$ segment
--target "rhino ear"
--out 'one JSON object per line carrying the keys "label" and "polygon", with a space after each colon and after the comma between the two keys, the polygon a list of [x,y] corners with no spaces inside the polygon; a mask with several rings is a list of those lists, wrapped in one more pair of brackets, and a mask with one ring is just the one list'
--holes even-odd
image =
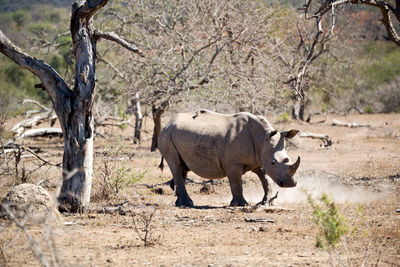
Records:
{"label": "rhino ear", "polygon": [[269,133],[269,138],[271,138],[278,133],[276,132],[278,131],[274,130]]}
{"label": "rhino ear", "polygon": [[281,132],[281,136],[287,138],[293,138],[299,131],[300,130],[296,130],[292,129],[292,130]]}

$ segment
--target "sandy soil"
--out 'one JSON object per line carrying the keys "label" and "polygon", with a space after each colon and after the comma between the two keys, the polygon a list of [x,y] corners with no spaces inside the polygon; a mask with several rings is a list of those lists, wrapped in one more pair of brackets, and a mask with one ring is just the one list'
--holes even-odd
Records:
{"label": "sandy soil", "polygon": [[[296,137],[288,146],[288,152],[293,160],[300,154],[302,162],[297,174],[298,186],[292,189],[274,188],[280,192],[274,206],[235,208],[228,207],[231,197],[229,186],[226,177],[211,185],[209,192],[201,193],[203,179],[189,172],[189,177],[195,181],[187,185],[189,193],[195,204],[195,208],[190,209],[174,207],[175,197],[169,186],[162,184],[172,178],[167,168],[162,172],[156,168],[160,159],[159,152],[149,153],[149,140],[136,147],[129,138],[133,129],[106,128],[105,133],[114,137],[110,139],[96,138],[96,168],[90,212],[85,214],[63,214],[63,222],[52,226],[31,224],[25,227],[35,244],[30,243],[25,234],[13,224],[0,219],[0,266],[37,266],[41,264],[34,252],[42,251],[44,259],[51,265],[72,266],[288,266],[318,266],[337,265],[342,261],[344,265],[360,266],[363,262],[368,266],[400,266],[400,169],[400,114],[377,114],[372,115],[334,115],[313,117],[311,124],[292,122],[273,122],[274,126],[279,130],[294,128],[307,132],[329,134],[334,144],[328,148],[321,147],[322,141]],[[315,247],[318,230],[312,220],[312,210],[306,199],[304,191],[311,193],[316,197],[325,192],[331,196],[347,220],[349,228],[358,227],[353,233],[345,238],[332,254]],[[136,174],[131,183],[123,184],[117,194],[112,193],[106,200],[102,191],[105,187],[102,176],[104,164],[109,164],[115,169],[129,170]],[[43,147],[40,155],[53,162],[62,162],[62,139],[43,139],[26,142]],[[55,194],[61,170],[57,168],[44,168],[30,176],[28,182],[40,182],[49,191]],[[245,197],[252,205],[261,200],[263,193],[260,182],[254,174],[246,174],[244,178]],[[330,126],[333,118],[344,121],[371,125],[369,127],[350,128]],[[0,176],[0,198],[17,182]],[[123,144],[117,156],[105,157],[102,151],[116,147]],[[149,245],[145,247],[143,239],[147,228],[142,225],[147,221],[152,222],[147,229]],[[362,207],[362,213],[357,212]]]}

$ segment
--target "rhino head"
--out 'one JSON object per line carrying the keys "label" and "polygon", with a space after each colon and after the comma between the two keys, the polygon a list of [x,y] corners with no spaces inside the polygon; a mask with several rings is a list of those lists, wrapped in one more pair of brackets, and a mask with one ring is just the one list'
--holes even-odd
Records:
{"label": "rhino head", "polygon": [[296,162],[292,163],[290,159],[285,150],[284,142],[286,138],[293,138],[298,132],[298,130],[293,130],[278,132],[274,130],[268,133],[264,145],[262,155],[263,162],[263,166],[267,174],[281,187],[296,187],[297,182],[294,176],[300,164],[300,157],[297,158]]}

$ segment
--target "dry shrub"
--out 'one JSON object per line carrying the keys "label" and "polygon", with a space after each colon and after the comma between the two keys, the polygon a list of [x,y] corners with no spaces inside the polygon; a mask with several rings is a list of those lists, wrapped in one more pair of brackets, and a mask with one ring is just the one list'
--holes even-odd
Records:
{"label": "dry shrub", "polygon": [[376,93],[376,98],[380,107],[378,111],[387,113],[392,112],[400,113],[400,77],[397,77],[395,80],[388,84],[383,86],[380,86]]}
{"label": "dry shrub", "polygon": [[156,228],[155,223],[155,215],[157,210],[155,207],[154,209],[148,210],[144,210],[140,212],[135,213],[135,215],[133,218],[133,222],[135,231],[145,247],[152,246],[159,242],[161,236],[155,236],[155,232]]}
{"label": "dry shrub", "polygon": [[100,153],[95,153],[95,174],[93,180],[93,184],[91,200],[94,201],[109,200],[115,197],[125,188],[136,183],[141,180],[147,172],[147,170],[144,171],[135,169],[130,166],[129,161],[133,154],[129,147],[124,143],[114,143],[106,146]]}

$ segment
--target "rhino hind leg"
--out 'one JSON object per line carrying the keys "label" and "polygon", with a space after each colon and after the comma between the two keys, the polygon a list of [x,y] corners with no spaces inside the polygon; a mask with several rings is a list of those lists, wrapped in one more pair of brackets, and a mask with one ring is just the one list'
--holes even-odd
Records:
{"label": "rhino hind leg", "polygon": [[[169,184],[170,188],[174,191],[175,189],[175,185],[173,177],[171,180],[166,183]],[[188,178],[187,177],[188,170],[187,170],[184,168],[182,172],[182,176],[184,181]]]}
{"label": "rhino hind leg", "polygon": [[192,200],[188,195],[184,196],[179,196],[178,194],[178,197],[175,203],[176,206],[179,207],[194,207],[194,204]]}
{"label": "rhino hind leg", "polygon": [[177,151],[175,149],[174,151],[170,150],[165,158],[167,162],[173,176],[170,186],[176,192],[177,198],[175,205],[181,207],[183,206],[188,207],[193,207],[194,205],[193,201],[189,196],[186,189],[184,181],[188,172],[186,164],[185,164]]}

